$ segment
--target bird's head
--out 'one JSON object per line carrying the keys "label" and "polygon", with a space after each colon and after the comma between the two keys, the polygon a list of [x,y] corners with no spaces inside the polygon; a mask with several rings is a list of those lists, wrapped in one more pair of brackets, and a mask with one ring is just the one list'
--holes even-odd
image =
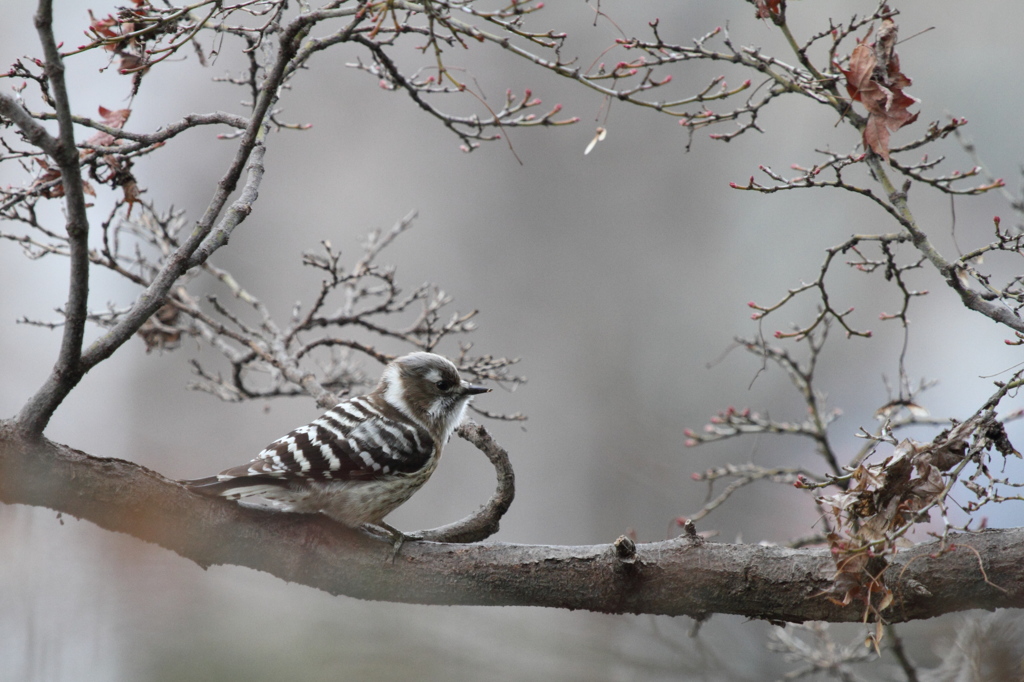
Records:
{"label": "bird's head", "polygon": [[388,403],[427,429],[439,442],[444,443],[462,420],[469,400],[475,395],[488,392],[492,389],[471,384],[461,378],[455,365],[442,356],[425,352],[416,352],[396,358],[386,368],[377,389]]}

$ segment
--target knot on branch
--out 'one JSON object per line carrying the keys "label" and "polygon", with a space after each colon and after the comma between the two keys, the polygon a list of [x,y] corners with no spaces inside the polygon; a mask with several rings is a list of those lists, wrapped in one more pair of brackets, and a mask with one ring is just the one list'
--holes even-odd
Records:
{"label": "knot on branch", "polygon": [[692,519],[688,519],[682,524],[683,533],[682,537],[694,543],[703,543],[703,538],[699,536],[696,530],[694,521]]}
{"label": "knot on branch", "polygon": [[634,565],[638,560],[635,543],[629,537],[622,535],[617,538],[613,544],[618,559],[622,564],[629,565]]}

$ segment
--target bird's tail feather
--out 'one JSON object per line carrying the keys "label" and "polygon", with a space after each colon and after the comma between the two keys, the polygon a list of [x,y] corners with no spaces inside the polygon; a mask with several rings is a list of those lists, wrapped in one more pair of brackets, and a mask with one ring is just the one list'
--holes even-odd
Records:
{"label": "bird's tail feather", "polygon": [[180,483],[196,493],[213,497],[221,497],[232,500],[271,493],[280,492],[283,483],[278,479],[270,477],[251,476],[221,479],[217,475],[204,478],[191,480],[181,480]]}

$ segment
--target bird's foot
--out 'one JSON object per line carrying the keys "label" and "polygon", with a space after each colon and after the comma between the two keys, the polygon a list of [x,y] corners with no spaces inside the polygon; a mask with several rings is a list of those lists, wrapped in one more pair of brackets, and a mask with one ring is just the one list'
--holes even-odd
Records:
{"label": "bird's foot", "polygon": [[403,532],[384,522],[379,522],[375,524],[366,524],[363,526],[376,536],[392,541],[392,548],[389,563],[393,563],[406,540],[414,541],[416,537],[404,534]]}

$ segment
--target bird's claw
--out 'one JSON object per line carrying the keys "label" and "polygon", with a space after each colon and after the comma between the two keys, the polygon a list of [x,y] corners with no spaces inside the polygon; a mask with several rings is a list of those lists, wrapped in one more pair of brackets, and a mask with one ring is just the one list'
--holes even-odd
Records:
{"label": "bird's claw", "polygon": [[375,524],[366,524],[366,527],[377,536],[391,541],[392,545],[392,549],[388,563],[394,563],[396,558],[407,539],[413,541],[417,538],[413,536],[407,535],[390,525],[382,522]]}

